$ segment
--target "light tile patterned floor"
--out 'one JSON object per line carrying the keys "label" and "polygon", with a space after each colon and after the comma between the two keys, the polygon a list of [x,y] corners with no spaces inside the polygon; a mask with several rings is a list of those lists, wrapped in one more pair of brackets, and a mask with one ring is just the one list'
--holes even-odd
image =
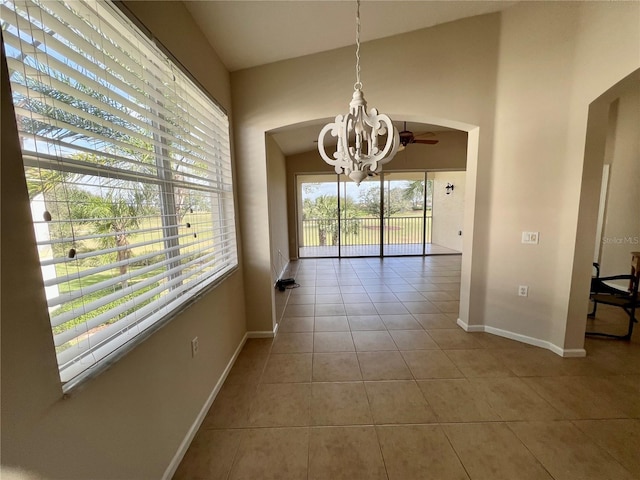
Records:
{"label": "light tile patterned floor", "polygon": [[[291,272],[301,286],[277,295],[283,313],[277,338],[248,340],[174,478],[179,479],[331,479],[396,479],[619,480],[640,478],[640,336],[630,342],[602,339],[587,339],[587,358],[563,359],[548,351],[483,333],[466,333],[456,326],[461,257],[442,257],[332,260],[324,259],[296,261]],[[597,327],[626,329],[623,313],[600,306]]]}

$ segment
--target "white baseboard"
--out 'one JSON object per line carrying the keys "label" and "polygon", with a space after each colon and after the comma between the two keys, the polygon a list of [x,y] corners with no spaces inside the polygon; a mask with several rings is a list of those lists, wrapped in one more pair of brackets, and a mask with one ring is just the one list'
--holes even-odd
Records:
{"label": "white baseboard", "polygon": [[584,348],[580,349],[561,349],[557,346],[553,345],[554,348],[558,348],[559,352],[554,350],[553,351],[562,357],[567,358],[586,357],[586,351]]}
{"label": "white baseboard", "polygon": [[247,332],[247,338],[253,339],[260,338],[273,338],[275,335],[274,331],[259,331]]}
{"label": "white baseboard", "polygon": [[246,333],[247,338],[272,338],[276,336],[279,327],[279,323],[276,323],[275,327],[274,327],[273,331],[250,331]]}
{"label": "white baseboard", "polygon": [[467,332],[484,332],[484,326],[482,325],[472,325],[470,326],[459,318],[458,318],[456,323],[464,330]]}
{"label": "white baseboard", "polygon": [[483,332],[488,333],[538,347],[547,349],[560,356],[565,358],[574,357],[586,357],[586,349],[565,349],[547,341],[524,335],[509,331],[486,325],[470,325],[458,318],[457,323],[463,330],[470,332]]}
{"label": "white baseboard", "polygon": [[168,480],[172,478],[206,416],[209,410],[227,377],[246,341],[249,336],[247,332],[243,337],[226,367],[195,420],[184,438],[161,479]]}

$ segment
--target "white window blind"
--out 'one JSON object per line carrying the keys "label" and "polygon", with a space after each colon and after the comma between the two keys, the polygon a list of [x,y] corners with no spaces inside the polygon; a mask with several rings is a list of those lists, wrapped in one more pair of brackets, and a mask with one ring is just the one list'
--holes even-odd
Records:
{"label": "white window blind", "polygon": [[112,4],[104,1],[1,1],[2,29],[36,235],[61,379],[68,387],[110,357],[119,348],[168,317],[206,287],[222,277],[237,265],[228,116]]}

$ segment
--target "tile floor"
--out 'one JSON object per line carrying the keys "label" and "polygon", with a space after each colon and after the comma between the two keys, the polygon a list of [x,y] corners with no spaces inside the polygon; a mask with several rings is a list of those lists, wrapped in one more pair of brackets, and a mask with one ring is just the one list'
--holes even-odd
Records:
{"label": "tile floor", "polygon": [[[587,358],[563,359],[548,351],[484,333],[466,333],[456,326],[461,257],[447,257],[331,260],[303,260],[292,265],[300,287],[277,295],[282,317],[276,338],[248,340],[174,478],[191,480],[206,479],[396,479],[619,480],[640,478],[640,336],[629,342],[601,339],[586,339]],[[624,316],[601,305],[597,322],[608,328],[625,327]]]}
{"label": "tile floor", "polygon": [[[378,257],[380,254],[380,245],[352,245],[350,246],[341,246],[340,253],[342,257],[365,257],[363,256]],[[423,246],[421,242],[418,244],[384,244],[384,256],[423,255]],[[337,257],[340,249],[336,246],[312,246],[310,247],[299,247],[299,254],[300,258]],[[428,255],[458,254],[461,252],[446,247],[431,243],[427,243],[424,247],[424,252]]]}

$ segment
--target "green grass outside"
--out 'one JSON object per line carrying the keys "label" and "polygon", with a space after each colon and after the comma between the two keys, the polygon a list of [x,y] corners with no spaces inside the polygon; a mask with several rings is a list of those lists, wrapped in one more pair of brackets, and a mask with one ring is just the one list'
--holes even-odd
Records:
{"label": "green grass outside", "polygon": [[[421,210],[416,212],[404,212],[400,214],[393,215],[385,220],[385,244],[421,244],[423,240],[423,218]],[[346,228],[342,226],[341,241],[343,246],[376,245],[380,243],[380,219],[372,217],[363,217],[359,218],[347,219]],[[325,246],[336,246],[333,233],[337,228],[337,220],[328,220],[323,219],[315,221],[303,221],[303,247],[321,246],[321,230],[325,230]],[[430,228],[431,222],[427,217],[427,242],[430,242],[431,236]],[[358,223],[357,232],[350,224]]]}
{"label": "green grass outside", "polygon": [[[155,240],[152,244],[131,248],[133,265],[128,267],[128,271],[134,279],[128,282],[128,287],[162,273],[164,267],[157,268],[136,277],[136,272],[145,266],[135,266],[135,259],[144,255],[156,253],[161,256],[164,245],[159,228],[144,234],[132,235],[128,238],[130,245]],[[193,225],[189,230],[184,226],[187,220],[179,228],[181,234],[188,233],[189,235],[179,240],[180,245],[185,245],[192,242],[210,240],[213,236],[211,215],[207,213],[188,214],[188,221]],[[53,334],[58,334],[81,325],[93,318],[130,300],[158,286],[160,282],[155,282],[133,294],[125,295],[117,300],[92,311],[78,316],[74,319],[53,329]],[[91,275],[80,279],[73,279],[58,286],[60,293],[68,293],[100,283],[119,276],[120,272],[117,267],[109,270]],[[122,284],[117,284],[106,289],[95,292],[51,310],[51,318],[72,310],[82,310],[83,304],[87,304],[97,300],[122,288]],[[81,271],[96,267],[94,265],[80,266],[76,263],[70,264],[64,263],[56,265],[56,273],[58,277],[67,275],[79,268]],[[79,251],[89,251],[103,247],[96,240],[88,240],[83,242]],[[108,323],[113,323],[143,306],[159,298],[158,294],[137,307],[124,312]],[[197,245],[181,247],[181,254],[195,253],[200,249]],[[153,220],[146,220],[137,228],[142,229],[153,228],[154,224]],[[72,344],[67,344],[59,347],[59,351],[68,348]],[[116,254],[109,254],[110,261],[115,261]],[[197,233],[197,238],[193,237],[193,233]]]}

